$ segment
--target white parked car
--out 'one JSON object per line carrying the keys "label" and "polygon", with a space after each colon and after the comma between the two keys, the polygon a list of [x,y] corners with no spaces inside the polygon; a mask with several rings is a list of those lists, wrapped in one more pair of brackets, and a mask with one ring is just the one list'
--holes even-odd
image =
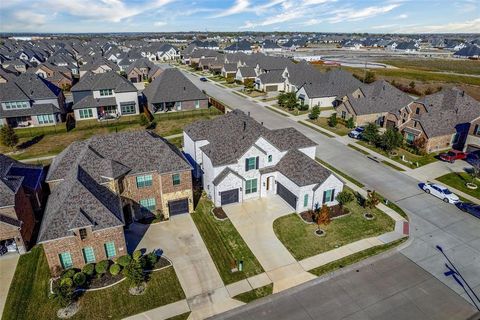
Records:
{"label": "white parked car", "polygon": [[361,139],[361,136],[364,130],[364,127],[358,127],[348,133],[348,136],[355,139]]}
{"label": "white parked car", "polygon": [[423,187],[423,189],[427,194],[431,194],[441,199],[445,202],[453,204],[460,202],[459,197],[453,193],[446,187],[438,184],[430,183],[425,183]]}

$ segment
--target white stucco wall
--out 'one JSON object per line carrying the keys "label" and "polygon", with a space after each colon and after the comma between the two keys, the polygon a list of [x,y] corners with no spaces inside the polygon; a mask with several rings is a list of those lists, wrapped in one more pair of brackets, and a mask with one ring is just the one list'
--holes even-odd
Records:
{"label": "white stucco wall", "polygon": [[306,104],[311,108],[315,106],[324,107],[333,107],[333,101],[334,103],[336,97],[322,97],[310,98],[303,87],[296,92],[297,100],[301,94],[305,97],[305,104]]}

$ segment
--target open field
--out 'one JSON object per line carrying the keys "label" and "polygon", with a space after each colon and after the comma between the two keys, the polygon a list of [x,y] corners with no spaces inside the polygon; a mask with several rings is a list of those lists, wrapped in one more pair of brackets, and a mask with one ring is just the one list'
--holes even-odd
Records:
{"label": "open field", "polygon": [[458,59],[415,59],[411,58],[409,59],[393,58],[391,59],[380,60],[376,62],[378,62],[394,66],[400,68],[404,68],[420,70],[426,71],[441,72],[447,72],[480,75],[480,61],[476,60]]}
{"label": "open field", "polygon": [[[186,298],[178,280],[173,267],[169,267],[151,274],[145,294],[137,296],[133,296],[128,293],[128,283],[125,281],[106,289],[84,293],[79,299],[80,311],[70,319],[119,319]],[[21,256],[10,288],[2,318],[3,320],[24,319],[45,320],[56,319],[56,311],[60,308],[53,298],[48,296],[50,275],[45,255],[41,246],[37,246],[29,253]]]}
{"label": "open field", "polygon": [[[24,128],[16,130],[19,140],[16,153],[11,155],[15,159],[24,159],[54,155],[59,153],[73,142],[87,139],[94,135],[105,134],[116,132],[134,130],[144,130],[145,128],[139,124],[139,116],[133,116],[129,117],[123,117],[115,121],[110,121],[100,122],[93,120],[78,121],[75,128],[67,133],[65,122],[56,126]],[[198,120],[205,119],[210,119],[221,114],[216,108],[212,108],[205,110],[196,110],[192,112],[188,111],[180,113],[174,112],[154,115],[156,124],[153,131],[161,136],[168,136],[182,133],[184,126]],[[0,146],[0,152],[5,153],[12,151],[10,148]]]}

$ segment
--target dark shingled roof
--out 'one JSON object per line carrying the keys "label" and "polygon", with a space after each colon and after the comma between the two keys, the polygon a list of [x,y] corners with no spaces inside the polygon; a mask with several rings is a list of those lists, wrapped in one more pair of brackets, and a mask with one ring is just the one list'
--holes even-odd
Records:
{"label": "dark shingled roof", "polygon": [[426,106],[427,112],[419,115],[414,114],[412,119],[419,121],[424,131],[428,137],[440,136],[455,133],[455,127],[459,124],[469,123],[480,116],[480,102],[479,102],[458,88],[449,88],[424,97],[416,101]]}
{"label": "dark shingled roof", "polygon": [[126,175],[133,175],[156,171],[163,173],[191,170],[191,166],[178,149],[160,137],[146,131],[135,131],[118,133],[93,137],[87,140],[73,143],[54,159],[47,177],[47,181],[60,181],[53,189],[48,201],[39,234],[39,241],[42,242],[72,235],[72,229],[89,225],[95,230],[123,225],[121,204],[119,197],[102,184]]}
{"label": "dark shingled roof", "polygon": [[113,71],[108,72],[95,74],[91,72],[87,72],[81,77],[80,81],[71,88],[71,92],[80,91],[93,91],[103,89],[112,89],[116,92],[137,92],[136,87],[126,79]]}
{"label": "dark shingled roof", "polygon": [[243,77],[256,77],[256,73],[254,68],[252,67],[240,67],[238,69]]}
{"label": "dark shingled roof", "polygon": [[357,98],[350,93],[347,94],[348,102],[357,115],[362,115],[385,112],[398,113],[400,109],[405,107],[410,104],[413,100],[410,96],[383,80],[378,80],[371,84],[365,85],[360,88],[364,96]]}
{"label": "dark shingled roof", "polygon": [[353,75],[345,71],[341,70],[333,70],[325,73],[321,74],[322,75],[317,81],[305,84],[304,88],[309,98],[326,97],[343,97],[349,93],[351,93],[363,85],[360,81],[353,77]]}
{"label": "dark shingled roof", "polygon": [[220,184],[224,179],[225,178],[231,173],[236,176],[242,180],[246,180],[245,179],[232,169],[228,167],[226,167],[223,171],[218,174],[216,178],[211,182],[215,185],[216,185]]}
{"label": "dark shingled roof", "polygon": [[20,228],[22,224],[22,222],[18,220],[8,216],[1,214],[0,215],[0,223],[4,223],[11,226],[18,228]]}
{"label": "dark shingled roof", "polygon": [[238,69],[237,63],[225,63],[223,67],[225,70],[225,72],[236,72]]}
{"label": "dark shingled roof", "polygon": [[317,162],[298,150],[290,150],[281,159],[274,168],[292,181],[300,187],[315,184],[322,184],[332,173]]}
{"label": "dark shingled roof", "polygon": [[253,119],[241,111],[237,109],[225,115],[211,120],[198,121],[185,127],[184,132],[195,141],[206,140],[210,143],[200,148],[211,159],[214,166],[225,165],[235,163],[261,136],[281,151],[304,148],[313,146],[317,146],[314,142],[298,131],[293,128],[287,128],[275,130],[269,130]]}
{"label": "dark shingled roof", "polygon": [[269,84],[274,83],[274,84],[278,83],[282,83],[286,80],[282,77],[283,70],[276,70],[261,74],[256,78],[260,79],[261,83],[265,84]]}
{"label": "dark shingled roof", "polygon": [[105,106],[115,106],[117,105],[115,97],[94,98],[92,95],[88,95],[83,98],[72,106],[73,109],[80,109],[96,107]]}
{"label": "dark shingled roof", "polygon": [[182,72],[174,68],[164,70],[152,83],[151,82],[143,92],[149,104],[153,104],[165,102],[187,101],[200,100],[204,100],[208,97],[188,79],[184,76]]}

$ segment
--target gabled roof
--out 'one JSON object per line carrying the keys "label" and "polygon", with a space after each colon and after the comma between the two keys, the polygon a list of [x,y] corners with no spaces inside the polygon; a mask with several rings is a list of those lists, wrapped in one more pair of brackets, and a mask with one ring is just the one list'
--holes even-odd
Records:
{"label": "gabled roof", "polygon": [[229,113],[211,120],[198,121],[185,127],[184,132],[194,141],[206,140],[210,143],[200,148],[211,160],[214,166],[226,165],[236,163],[240,157],[262,137],[275,147],[281,151],[310,147],[316,145],[315,143],[294,128],[287,128],[275,130],[270,130],[265,127],[241,111],[237,109]]}
{"label": "gabled roof", "polygon": [[71,89],[72,92],[81,91],[93,91],[103,89],[112,89],[116,92],[137,92],[136,87],[126,79],[115,72],[112,71],[108,72],[95,74],[91,72],[88,72],[83,75],[78,83],[74,85]]}
{"label": "gabled roof", "polygon": [[318,81],[310,83],[307,83],[303,86],[309,98],[326,97],[342,97],[348,94],[361,87],[362,83],[358,80],[351,74],[345,71],[338,69],[332,70],[322,74]]}
{"label": "gabled roof", "polygon": [[454,53],[455,56],[474,57],[480,57],[480,47],[474,44],[470,45],[468,45]]}
{"label": "gabled roof", "polygon": [[242,176],[232,169],[228,167],[227,167],[219,173],[213,181],[212,180],[213,185],[218,185],[230,174],[232,174],[242,180],[246,180]]}
{"label": "gabled roof", "polygon": [[263,84],[278,83],[283,83],[285,80],[282,75],[283,71],[281,70],[276,70],[261,74],[258,77]]}
{"label": "gabled roof", "polygon": [[234,43],[224,49],[226,51],[250,51],[251,49],[252,44],[249,42],[245,40],[241,40],[241,41],[234,42]]}
{"label": "gabled roof", "polygon": [[252,67],[241,67],[237,69],[241,74],[242,77],[256,77],[256,73],[254,68]]}
{"label": "gabled roof", "polygon": [[149,104],[153,104],[165,102],[185,101],[202,100],[208,99],[206,98],[208,97],[177,69],[171,68],[165,70],[151,83],[147,87],[143,92]]}

